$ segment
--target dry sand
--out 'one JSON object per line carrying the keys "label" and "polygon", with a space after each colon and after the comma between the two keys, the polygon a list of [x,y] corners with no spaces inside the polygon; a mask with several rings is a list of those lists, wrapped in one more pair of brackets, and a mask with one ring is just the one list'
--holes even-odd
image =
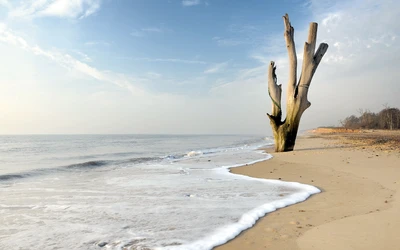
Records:
{"label": "dry sand", "polygon": [[260,219],[254,227],[244,232],[233,240],[222,246],[215,248],[219,250],[270,249],[274,250],[299,249],[306,250],[310,249],[323,250],[351,250],[355,249],[366,250],[400,250],[400,179],[400,151],[392,146],[388,148],[382,147],[373,141],[362,144],[355,140],[349,141],[348,137],[344,140],[332,140],[334,135],[316,135],[298,139],[294,152],[280,153],[272,153],[272,159],[252,165],[232,169],[232,172],[261,178],[279,179],[310,184],[319,187],[323,192],[313,196],[304,202],[275,211]]}

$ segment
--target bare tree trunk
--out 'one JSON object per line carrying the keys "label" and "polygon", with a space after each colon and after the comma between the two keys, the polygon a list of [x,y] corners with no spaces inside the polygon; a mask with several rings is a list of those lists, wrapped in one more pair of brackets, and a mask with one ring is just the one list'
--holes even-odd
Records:
{"label": "bare tree trunk", "polygon": [[271,114],[267,114],[274,134],[276,152],[292,151],[294,148],[301,117],[303,113],[311,104],[308,100],[308,90],[313,76],[321,60],[328,48],[327,43],[321,43],[315,53],[317,30],[317,23],[310,23],[308,39],[304,46],[303,62],[301,74],[298,84],[296,75],[297,67],[297,58],[294,40],[294,30],[290,23],[288,13],[283,17],[285,30],[284,35],[289,58],[289,76],[287,94],[287,112],[286,119],[282,121],[281,97],[282,93],[282,89],[281,84],[277,85],[277,78],[275,73],[276,67],[274,62],[270,63],[268,71],[268,89],[269,95],[272,101],[272,110]]}

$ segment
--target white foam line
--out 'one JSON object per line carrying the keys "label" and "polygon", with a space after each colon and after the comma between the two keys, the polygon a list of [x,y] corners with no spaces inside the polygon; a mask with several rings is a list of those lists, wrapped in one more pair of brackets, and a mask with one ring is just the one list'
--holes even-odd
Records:
{"label": "white foam line", "polygon": [[155,248],[157,250],[209,250],[217,246],[224,244],[230,240],[234,239],[237,236],[243,231],[252,227],[257,221],[259,219],[269,213],[277,210],[278,209],[304,201],[312,195],[321,192],[319,189],[313,186],[296,182],[288,182],[277,180],[258,178],[251,177],[243,175],[231,173],[230,168],[238,167],[252,164],[270,159],[272,155],[261,152],[260,153],[268,155],[267,157],[244,164],[229,166],[225,166],[213,169],[223,174],[227,174],[234,175],[242,179],[257,181],[273,184],[283,184],[290,187],[304,190],[305,191],[290,195],[277,201],[267,203],[253,209],[242,215],[238,222],[217,229],[210,235],[194,242],[177,246],[171,246]]}

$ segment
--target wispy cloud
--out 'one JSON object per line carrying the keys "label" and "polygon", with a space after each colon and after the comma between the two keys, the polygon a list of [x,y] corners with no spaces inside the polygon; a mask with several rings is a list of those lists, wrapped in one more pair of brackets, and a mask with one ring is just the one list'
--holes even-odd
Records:
{"label": "wispy cloud", "polygon": [[[334,10],[321,16],[321,27],[318,35],[331,46],[324,61],[328,63],[352,64],[353,66],[371,64],[376,64],[373,60],[377,57],[383,57],[387,60],[386,55],[392,58],[392,53],[387,54],[389,50],[393,52],[400,49],[396,39],[400,34],[400,25],[391,23],[400,12],[398,9],[400,5],[390,1],[382,1],[378,4],[371,2],[362,6],[357,3],[350,5],[345,9]],[[362,10],[355,18],[352,13],[359,9]],[[385,13],[383,17],[381,13]],[[379,18],[379,22],[375,21]]]}
{"label": "wispy cloud", "polygon": [[190,77],[186,79],[182,80],[173,79],[169,79],[166,81],[170,84],[181,86],[196,86],[194,85],[200,86],[205,84],[206,82],[206,78],[203,74],[203,76],[198,76]]}
{"label": "wispy cloud", "polygon": [[84,45],[87,46],[97,46],[95,45],[107,46],[112,45],[108,42],[104,41],[87,41],[89,42],[85,42]]}
{"label": "wispy cloud", "polygon": [[19,6],[11,10],[9,14],[12,17],[33,18],[37,17],[50,16],[64,18],[84,18],[89,16],[97,12],[100,8],[101,4],[101,0],[31,0],[23,2]]}
{"label": "wispy cloud", "polygon": [[265,79],[265,71],[266,67],[264,66],[260,66],[253,68],[249,68],[240,70],[235,77],[231,80],[223,79],[218,80],[214,86],[209,90],[209,93],[214,94],[234,93],[238,96],[242,95],[243,96],[247,94],[257,95],[261,101],[261,94],[266,86],[264,85]]}
{"label": "wispy cloud", "polygon": [[262,63],[263,64],[270,64],[268,63],[272,60],[270,59],[266,56],[264,56],[259,54],[255,54],[250,56],[251,58],[256,60]]}
{"label": "wispy cloud", "polygon": [[72,51],[81,57],[83,61],[90,62],[92,62],[92,59],[86,54],[82,52],[77,50],[74,50]]}
{"label": "wispy cloud", "polygon": [[[140,79],[138,79],[121,74],[108,71],[102,71],[83,62],[79,60],[68,54],[61,53],[57,51],[51,50],[53,51],[46,50],[36,45],[30,45],[26,40],[19,36],[4,24],[0,24],[0,42],[12,45],[19,48],[32,53],[35,55],[44,57],[54,62],[67,69],[71,70],[75,70],[85,75],[93,78],[100,81],[110,83],[129,90],[132,94],[139,95],[145,93],[144,90],[134,85],[135,81],[143,81]],[[81,55],[85,55],[83,53],[79,52]]]}
{"label": "wispy cloud", "polygon": [[231,24],[228,29],[229,32],[236,33],[253,34],[255,33],[253,32],[258,32],[256,33],[262,32],[262,29],[254,25],[250,25],[236,24]]}
{"label": "wispy cloud", "polygon": [[227,67],[228,63],[229,62],[222,62],[224,63],[220,63],[212,65],[212,66],[204,71],[205,74],[212,74],[219,73],[225,69]]}
{"label": "wispy cloud", "polygon": [[129,34],[132,36],[137,37],[141,37],[145,36],[145,32],[138,30],[134,30]]}
{"label": "wispy cloud", "polygon": [[244,45],[248,46],[249,45],[253,47],[257,47],[265,43],[265,34],[264,30],[260,26],[254,25],[230,24],[226,31],[230,33],[224,37],[218,36],[213,37],[212,40],[216,42],[220,46],[233,46]]}
{"label": "wispy cloud", "polygon": [[191,6],[195,6],[201,4],[201,0],[183,0],[182,3],[183,6],[187,7]]}
{"label": "wispy cloud", "polygon": [[207,62],[198,60],[189,60],[173,58],[137,58],[134,60],[139,60],[151,62],[170,62],[175,63],[192,64],[208,64]]}
{"label": "wispy cloud", "polygon": [[142,28],[141,30],[145,32],[154,33],[161,33],[164,31],[160,28],[154,27],[149,27],[147,28]]}
{"label": "wispy cloud", "polygon": [[149,77],[151,79],[158,79],[162,77],[162,75],[158,73],[154,72],[150,72],[152,71],[148,72],[147,71],[146,76]]}
{"label": "wispy cloud", "polygon": [[219,46],[236,46],[241,45],[246,43],[245,41],[235,38],[229,38],[213,37],[212,40],[216,41]]}
{"label": "wispy cloud", "polygon": [[136,37],[143,37],[147,35],[147,34],[151,34],[162,33],[166,32],[167,30],[162,28],[156,27],[146,27],[144,28],[136,29],[131,32],[130,35]]}
{"label": "wispy cloud", "polygon": [[3,7],[11,8],[11,3],[7,0],[0,0],[0,6],[5,6]]}

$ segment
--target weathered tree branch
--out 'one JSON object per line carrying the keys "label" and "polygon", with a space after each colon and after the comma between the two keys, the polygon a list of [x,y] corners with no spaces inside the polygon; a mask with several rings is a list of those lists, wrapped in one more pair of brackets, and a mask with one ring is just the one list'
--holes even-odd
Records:
{"label": "weathered tree branch", "polygon": [[272,111],[271,115],[267,113],[268,116],[271,122],[271,125],[275,127],[280,125],[281,123],[282,112],[281,105],[281,96],[282,90],[281,85],[277,85],[277,77],[275,72],[276,70],[275,63],[271,60],[268,70],[268,93],[271,99],[272,103]]}
{"label": "weathered tree branch", "polygon": [[316,53],[315,51],[317,34],[318,23],[310,23],[308,39],[304,46],[303,62],[301,76],[297,88],[301,88],[297,91],[302,101],[300,106],[300,112],[304,112],[312,104],[308,100],[308,90],[315,72],[323,56],[328,49],[328,45],[325,43],[321,43]]}
{"label": "weathered tree branch", "polygon": [[317,23],[311,23],[309,29],[308,41],[306,43],[305,41],[303,56],[303,62],[302,66],[301,79],[299,82],[299,86],[309,86],[311,81],[313,69],[314,69],[314,54],[315,48],[317,27]]}
{"label": "weathered tree branch", "polygon": [[289,61],[289,68],[288,87],[288,91],[287,96],[288,102],[292,102],[294,95],[296,86],[297,76],[297,58],[294,40],[294,29],[291,25],[288,14],[285,14],[285,16],[283,16],[285,31],[284,32],[284,36],[288,53]]}
{"label": "weathered tree branch", "polygon": [[327,51],[328,47],[328,44],[324,43],[321,43],[314,56],[315,69],[317,68],[322,58]]}
{"label": "weathered tree branch", "polygon": [[281,85],[277,85],[277,77],[275,72],[276,70],[275,64],[272,60],[271,62],[268,71],[268,87],[269,95],[272,101],[272,115],[275,116],[281,116],[281,96],[282,90]]}

